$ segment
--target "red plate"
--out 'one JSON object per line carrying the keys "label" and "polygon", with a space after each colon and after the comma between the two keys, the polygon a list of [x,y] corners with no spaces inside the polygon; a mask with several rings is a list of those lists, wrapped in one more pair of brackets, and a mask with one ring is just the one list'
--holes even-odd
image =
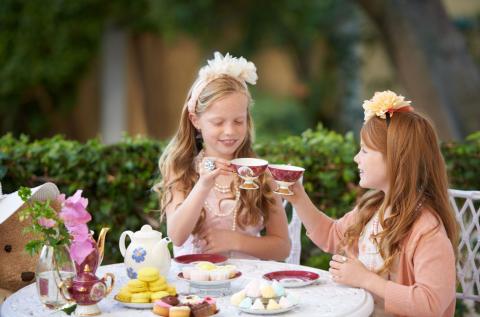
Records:
{"label": "red plate", "polygon": [[320,278],[319,274],[313,272],[300,270],[287,270],[285,271],[277,271],[264,274],[263,278],[270,281],[276,280],[280,283],[285,287],[300,287],[308,285],[313,283]]}
{"label": "red plate", "polygon": [[207,261],[216,264],[220,264],[225,263],[228,259],[228,258],[222,255],[216,254],[187,254],[189,255],[184,255],[176,257],[174,259],[177,263],[184,264],[191,264],[197,262],[203,261]]}

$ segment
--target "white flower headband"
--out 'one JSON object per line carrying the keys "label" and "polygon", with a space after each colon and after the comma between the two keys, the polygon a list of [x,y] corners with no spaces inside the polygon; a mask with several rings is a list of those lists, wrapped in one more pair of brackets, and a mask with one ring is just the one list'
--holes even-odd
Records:
{"label": "white flower headband", "polygon": [[208,64],[200,69],[197,81],[192,89],[190,98],[187,103],[188,110],[190,113],[194,113],[196,104],[199,96],[202,91],[211,81],[224,75],[230,76],[237,80],[246,86],[246,82],[255,86],[258,77],[257,76],[255,65],[242,57],[239,58],[233,57],[228,53],[224,56],[218,52],[214,52],[214,59],[208,60]]}
{"label": "white flower headband", "polygon": [[414,110],[410,105],[411,101],[404,100],[404,97],[395,93],[391,91],[387,90],[382,92],[375,92],[375,93],[372,99],[363,101],[363,106],[365,114],[364,120],[366,122],[373,117],[376,116],[387,120],[387,124],[389,123],[389,119],[392,117],[395,112],[410,112]]}

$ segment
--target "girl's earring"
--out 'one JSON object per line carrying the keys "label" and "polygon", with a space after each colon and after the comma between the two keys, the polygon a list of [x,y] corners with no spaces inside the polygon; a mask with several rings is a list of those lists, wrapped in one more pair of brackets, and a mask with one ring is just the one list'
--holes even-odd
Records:
{"label": "girl's earring", "polygon": [[201,151],[199,150],[203,149],[203,138],[200,130],[197,130],[197,132],[195,138],[195,142],[197,150],[197,151]]}

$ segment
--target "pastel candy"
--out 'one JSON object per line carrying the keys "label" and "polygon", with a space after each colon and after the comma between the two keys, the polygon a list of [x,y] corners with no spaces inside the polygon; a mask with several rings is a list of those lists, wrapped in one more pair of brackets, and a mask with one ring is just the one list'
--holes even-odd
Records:
{"label": "pastel candy", "polygon": [[288,308],[292,306],[292,303],[285,297],[281,297],[279,301],[279,305],[283,308]]}
{"label": "pastel candy", "polygon": [[250,309],[252,306],[252,299],[248,297],[245,298],[240,302],[239,307],[245,309]]}
{"label": "pastel candy", "polygon": [[245,299],[245,291],[242,290],[232,295],[230,301],[232,305],[237,306]]}
{"label": "pastel candy", "polygon": [[265,308],[261,300],[262,299],[257,298],[251,308],[257,310],[264,310]]}
{"label": "pastel candy", "polygon": [[265,286],[261,288],[261,294],[263,298],[267,298],[267,299],[276,297],[276,293],[272,287],[270,286]]}
{"label": "pastel candy", "polygon": [[274,280],[271,286],[275,292],[277,297],[285,296],[285,290],[284,288],[278,281]]}
{"label": "pastel candy", "polygon": [[249,282],[245,288],[245,290],[246,296],[253,297],[253,298],[260,297],[261,295],[261,293],[258,280],[251,280],[253,281]]}
{"label": "pastel candy", "polygon": [[280,309],[281,307],[275,300],[271,299],[270,299],[267,305],[267,310],[273,310]]}

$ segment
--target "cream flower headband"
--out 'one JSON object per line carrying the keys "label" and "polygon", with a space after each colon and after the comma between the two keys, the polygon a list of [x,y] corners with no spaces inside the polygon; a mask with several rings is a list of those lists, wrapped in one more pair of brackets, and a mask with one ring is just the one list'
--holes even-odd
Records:
{"label": "cream flower headband", "polygon": [[411,101],[404,100],[404,97],[395,93],[391,91],[387,90],[382,92],[375,92],[375,93],[372,99],[363,101],[363,106],[365,114],[364,120],[366,122],[373,117],[377,116],[383,119],[387,119],[387,124],[391,116],[396,112],[410,112],[414,110],[410,105]]}
{"label": "cream flower headband", "polygon": [[246,83],[255,85],[258,78],[255,65],[242,57],[239,58],[233,57],[228,53],[224,56],[218,52],[214,52],[214,59],[208,60],[208,64],[200,69],[197,81],[192,89],[191,96],[187,103],[188,110],[190,113],[194,113],[196,104],[199,96],[202,91],[211,81],[224,75],[230,76],[237,80],[246,86]]}

